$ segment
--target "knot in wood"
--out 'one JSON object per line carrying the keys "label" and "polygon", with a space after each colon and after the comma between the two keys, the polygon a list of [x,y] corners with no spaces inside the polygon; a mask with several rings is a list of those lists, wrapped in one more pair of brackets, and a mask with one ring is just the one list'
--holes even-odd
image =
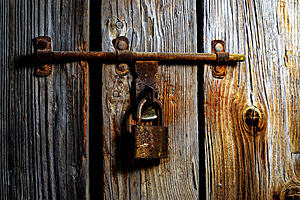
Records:
{"label": "knot in wood", "polygon": [[280,193],[279,199],[292,200],[296,199],[300,199],[300,184],[299,182],[297,183],[290,183],[284,186],[283,187],[282,191]]}
{"label": "knot in wood", "polygon": [[262,113],[261,110],[254,106],[249,106],[244,110],[242,118],[244,128],[247,132],[252,134],[255,135],[260,131],[261,131],[264,125],[264,118]]}

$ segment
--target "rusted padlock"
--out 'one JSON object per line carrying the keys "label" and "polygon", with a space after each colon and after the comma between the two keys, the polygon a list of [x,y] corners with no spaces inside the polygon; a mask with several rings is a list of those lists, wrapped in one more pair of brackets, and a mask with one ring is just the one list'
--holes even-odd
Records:
{"label": "rusted padlock", "polygon": [[137,119],[134,126],[132,124],[132,128],[134,136],[134,158],[139,159],[152,159],[167,158],[168,154],[168,128],[163,126],[162,121],[163,123],[163,117],[160,102],[155,99],[151,100],[147,98],[143,98],[140,102],[137,108],[137,116],[136,114]]}

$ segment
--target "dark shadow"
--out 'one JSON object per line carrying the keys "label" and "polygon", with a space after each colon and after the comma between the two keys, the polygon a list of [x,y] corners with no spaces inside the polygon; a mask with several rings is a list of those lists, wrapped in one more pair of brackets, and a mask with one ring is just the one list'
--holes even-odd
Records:
{"label": "dark shadow", "polygon": [[[205,157],[205,121],[204,108],[204,86],[203,88],[204,82],[204,64],[198,64],[199,68],[198,69],[198,120],[199,142],[199,195],[199,199],[206,199],[206,178]],[[204,52],[203,41],[203,26],[204,8],[203,1],[197,0],[196,4],[197,18],[197,28],[198,26],[197,35],[197,52],[202,53],[200,52]]]}
{"label": "dark shadow", "polygon": [[31,55],[26,55],[20,56],[14,59],[14,61],[13,65],[15,69],[26,68],[32,68],[38,65],[39,64],[36,60],[36,58],[34,54],[29,54]]}
{"label": "dark shadow", "polygon": [[[90,199],[103,199],[103,186],[104,182],[103,177],[103,139],[102,126],[103,122],[102,109],[102,64],[99,62],[89,62],[89,91],[90,95],[89,100],[89,159],[90,195]],[[97,0],[90,0],[90,22],[89,26],[90,30],[89,41],[89,51],[101,51],[101,47],[102,43],[101,38],[101,11],[101,1]]]}

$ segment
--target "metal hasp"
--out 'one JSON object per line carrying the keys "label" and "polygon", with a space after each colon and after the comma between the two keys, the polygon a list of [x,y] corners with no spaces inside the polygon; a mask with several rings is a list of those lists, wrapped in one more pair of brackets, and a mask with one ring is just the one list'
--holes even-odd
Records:
{"label": "metal hasp", "polygon": [[134,144],[134,159],[159,159],[168,157],[168,127],[163,126],[164,121],[163,116],[163,107],[162,103],[158,99],[158,82],[157,78],[158,66],[158,61],[137,61],[134,66],[134,81],[133,81],[135,90],[131,94],[133,98],[132,107],[133,107],[132,112],[129,119],[129,127],[130,129],[129,134],[132,134],[134,139],[133,146]]}
{"label": "metal hasp", "polygon": [[[225,52],[225,42],[221,40],[213,40],[212,43],[212,52],[217,54],[217,58],[220,62],[227,61],[225,60],[229,57],[229,53],[227,52]],[[227,73],[227,71],[225,65],[213,65],[212,68],[212,74],[214,78],[218,78],[220,79],[224,78]]]}
{"label": "metal hasp", "polygon": [[52,71],[52,64],[51,66],[50,62],[40,62],[46,59],[43,57],[44,52],[52,52],[52,45],[51,38],[49,37],[43,36],[45,37],[38,37],[33,40],[34,42],[34,50],[37,59],[40,63],[36,66],[35,73],[36,76],[41,76],[41,77],[50,75]]}
{"label": "metal hasp", "polygon": [[158,61],[137,61],[134,66],[135,70],[135,88],[136,93],[134,95],[136,98],[138,103],[137,107],[136,116],[137,122],[133,129],[134,130],[135,146],[135,158],[167,158],[168,154],[168,128],[163,126],[164,119],[163,118],[163,107],[161,102],[157,99],[158,93],[158,82],[157,78],[158,68]]}
{"label": "metal hasp", "polygon": [[[50,64],[52,63],[84,61],[100,61],[104,63],[125,62],[125,63],[139,61],[157,61],[163,63],[167,63],[171,62],[176,63],[211,63],[215,66],[224,65],[225,63],[240,62],[245,60],[245,56],[241,54],[230,54],[226,52],[225,53],[224,42],[219,40],[218,41],[220,44],[220,41],[223,48],[219,51],[215,48],[214,44],[212,48],[214,53],[172,53],[150,52],[132,52],[128,50],[128,39],[123,36],[119,37],[114,40],[116,52],[87,52],[65,51],[52,51],[51,47],[52,45],[51,38],[47,36],[42,36],[34,39],[34,45],[36,57],[39,64],[36,68],[36,76],[47,76],[51,74],[52,68]],[[214,67],[215,74],[223,74],[218,67]],[[218,75],[215,77],[222,77],[222,75]],[[215,44],[215,40],[211,43]],[[123,51],[117,51],[117,49],[121,50]]]}

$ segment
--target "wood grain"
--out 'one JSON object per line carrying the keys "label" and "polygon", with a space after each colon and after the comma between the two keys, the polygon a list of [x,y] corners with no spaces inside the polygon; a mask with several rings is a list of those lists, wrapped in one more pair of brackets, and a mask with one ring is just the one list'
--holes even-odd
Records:
{"label": "wood grain", "polygon": [[[115,71],[115,65],[103,65],[102,88],[103,116],[104,126],[103,124],[104,180],[104,199],[198,199],[199,186],[199,157],[197,111],[197,68],[190,66],[160,66],[159,71],[159,97],[162,102],[165,119],[164,125],[169,127],[169,158],[161,160],[159,165],[138,166],[132,165],[127,161],[128,155],[126,147],[128,140],[122,126],[124,115],[129,109],[130,102],[131,75],[119,76]],[[195,0],[163,1],[140,1],[111,0],[102,2],[102,51],[114,51],[111,41],[118,36],[127,36],[130,42],[130,50],[134,51],[185,52],[197,52],[196,33],[196,9]]]}
{"label": "wood grain", "polygon": [[[233,53],[245,53],[246,61],[234,67],[228,68],[228,73],[224,79],[216,79],[212,77],[211,66],[206,66],[204,75],[205,101],[206,155],[207,199],[271,199],[300,198],[299,154],[299,107],[300,67],[299,63],[300,37],[299,33],[300,19],[300,2],[292,0],[270,0],[266,1],[230,0],[219,1],[211,0],[204,0],[204,49],[209,53],[211,48],[211,40],[218,39],[225,40],[226,50]],[[247,119],[246,114],[249,110],[257,113],[260,117],[258,125],[251,125]]]}
{"label": "wood grain", "polygon": [[34,76],[34,59],[31,55],[33,52],[32,39],[38,36],[47,35],[52,37],[54,50],[86,50],[87,45],[88,5],[87,1],[81,0],[55,0],[51,1],[41,0],[20,0],[10,1],[2,0],[0,4],[1,15],[0,32],[1,44],[0,53],[0,80],[1,84],[0,101],[0,129],[1,133],[0,140],[0,199],[83,199],[88,196],[88,175],[87,150],[86,146],[87,136],[86,114],[87,108],[87,67],[84,62],[80,67],[79,63],[55,66],[53,74],[46,78],[39,78]]}

